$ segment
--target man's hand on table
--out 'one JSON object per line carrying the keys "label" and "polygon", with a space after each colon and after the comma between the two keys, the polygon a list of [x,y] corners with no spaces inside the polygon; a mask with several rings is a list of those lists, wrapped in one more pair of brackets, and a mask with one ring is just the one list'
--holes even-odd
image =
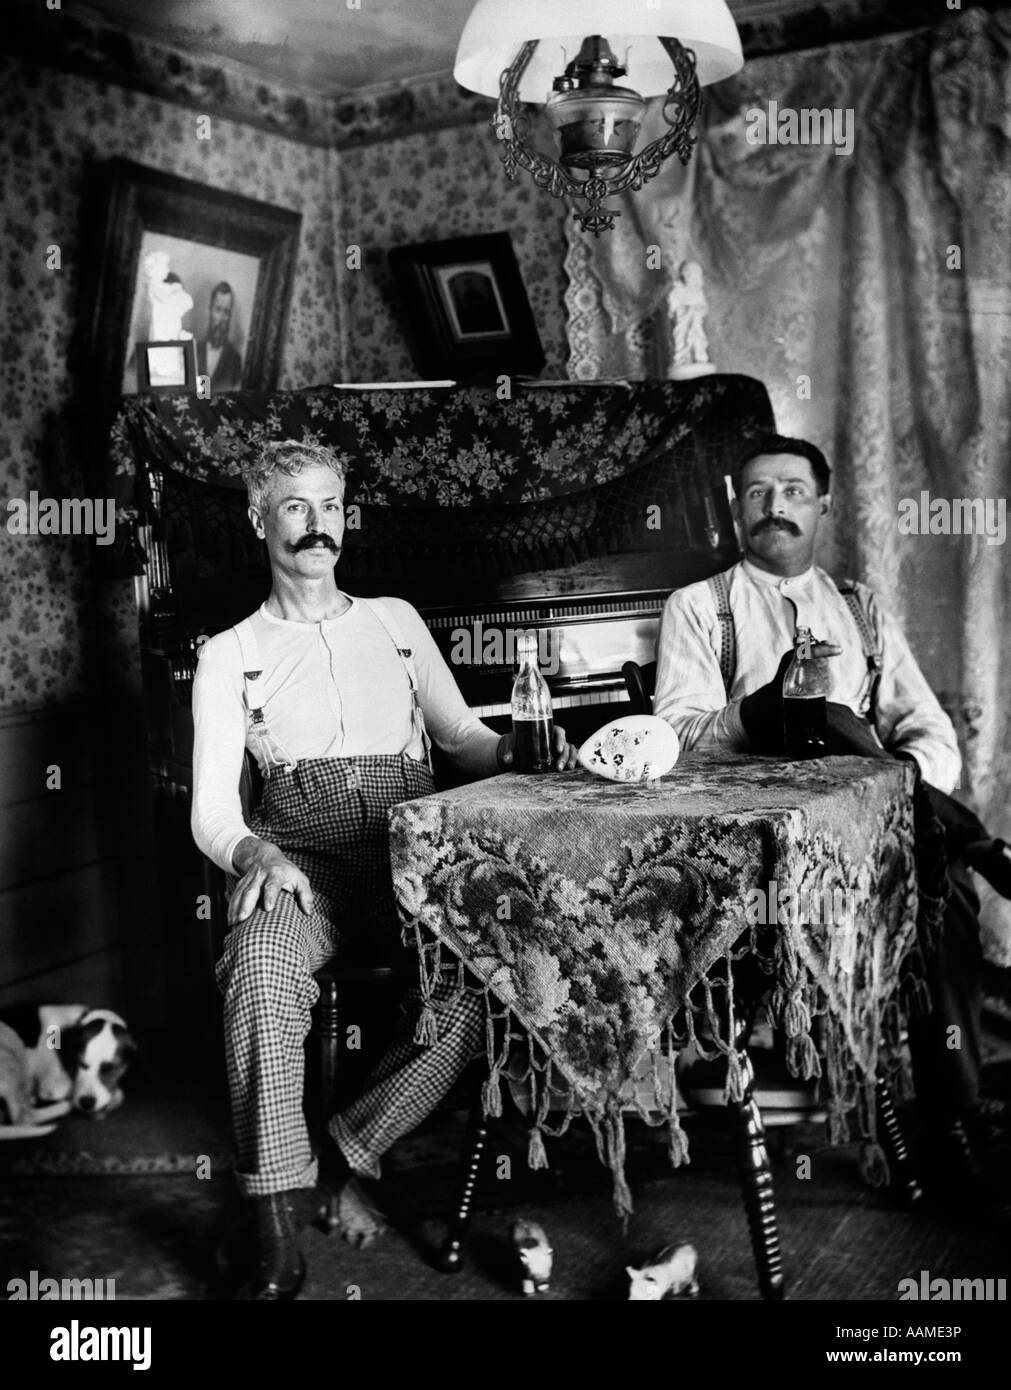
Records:
{"label": "man's hand on table", "polygon": [[313,910],[313,893],[308,877],[287,858],[277,846],[252,835],[241,841],[233,853],[233,866],[241,875],[229,901],[227,924],[233,926],[243,921],[258,907],[268,912],[274,907],[281,892],[287,891],[293,894],[300,909],[307,914]]}
{"label": "man's hand on table", "polygon": [[869,724],[848,707],[829,701],[826,705],[826,737],[827,751],[831,754],[851,754],[876,759],[891,760],[893,755],[882,748]]}
{"label": "man's hand on table", "polygon": [[[567,741],[565,730],[556,723],[553,730],[553,738],[555,758],[554,766],[557,771],[573,770],[577,765],[577,748]],[[514,736],[511,732],[500,739],[497,752],[498,768],[504,772],[512,768],[514,760]]]}
{"label": "man's hand on table", "polygon": [[[782,752],[784,744],[783,683],[794,654],[792,650],[783,654],[775,675],[767,684],[742,698],[739,708],[740,719],[754,751]],[[811,645],[812,657],[835,657],[841,653],[841,646],[817,641]]]}

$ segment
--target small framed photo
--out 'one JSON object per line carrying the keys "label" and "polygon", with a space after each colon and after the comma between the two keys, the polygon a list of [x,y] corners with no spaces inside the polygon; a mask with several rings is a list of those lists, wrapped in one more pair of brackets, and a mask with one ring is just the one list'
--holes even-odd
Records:
{"label": "small framed photo", "polygon": [[167,392],[183,390],[196,391],[197,368],[194,339],[181,340],[137,342],[136,347],[136,357],[139,381],[139,391],[144,392]]}
{"label": "small framed photo", "polygon": [[99,169],[102,212],[96,220],[91,265],[90,338],[93,369],[116,395],[152,390],[195,389],[202,377],[210,394],[243,389],[267,391],[277,386],[302,215],[118,158]]}
{"label": "small framed photo", "polygon": [[389,254],[390,266],[403,301],[410,331],[415,364],[424,377],[450,377],[457,380],[494,373],[536,376],[544,367],[545,357],[508,233],[498,233],[395,248]]}

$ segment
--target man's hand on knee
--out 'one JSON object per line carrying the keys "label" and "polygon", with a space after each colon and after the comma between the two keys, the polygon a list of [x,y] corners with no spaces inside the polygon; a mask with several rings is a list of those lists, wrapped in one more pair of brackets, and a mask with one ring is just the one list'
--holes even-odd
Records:
{"label": "man's hand on knee", "polygon": [[233,864],[242,874],[230,898],[228,912],[228,925],[233,926],[244,920],[258,907],[268,912],[273,909],[282,890],[292,893],[300,909],[307,914],[313,909],[313,892],[307,876],[273,844],[251,836],[240,842],[233,855]]}

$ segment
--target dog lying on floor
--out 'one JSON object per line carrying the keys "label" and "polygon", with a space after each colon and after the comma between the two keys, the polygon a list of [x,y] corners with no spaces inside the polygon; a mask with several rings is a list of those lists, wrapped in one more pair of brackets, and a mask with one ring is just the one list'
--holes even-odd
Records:
{"label": "dog lying on floor", "polygon": [[73,1005],[21,1005],[5,1010],[0,1022],[0,1140],[43,1136],[57,1127],[52,1122],[76,1109],[100,1119],[122,1104],[124,1097],[118,1085],[136,1049],[123,1018],[109,1010]]}

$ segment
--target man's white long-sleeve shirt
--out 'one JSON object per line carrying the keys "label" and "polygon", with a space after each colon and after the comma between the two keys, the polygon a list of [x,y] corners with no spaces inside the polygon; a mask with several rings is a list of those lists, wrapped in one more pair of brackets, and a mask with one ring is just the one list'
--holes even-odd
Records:
{"label": "man's white long-sleeve shirt", "polygon": [[[773,678],[784,653],[792,649],[796,626],[809,626],[815,639],[841,646],[841,654],[827,660],[831,678],[830,701],[848,706],[858,715],[867,686],[867,664],[855,620],[832,578],[816,566],[791,579],[768,573],[745,560],[727,571],[730,606],[734,621],[737,651],[736,670],[728,701],[720,669],[721,625],[710,583],[701,581],[674,592],[665,604],[657,645],[657,672],[654,713],[675,728],[683,747],[721,747],[745,752],[750,744],[740,718],[740,701]],[[884,663],[877,698],[877,734],[885,749],[912,754],[928,783],[948,793],[958,784],[961,762],[954,729],[923,676],[900,629],[867,588],[858,585]]]}
{"label": "man's white long-sleeve shirt", "polygon": [[[423,744],[412,723],[412,703],[406,667],[389,635],[368,604],[352,598],[350,608],[339,617],[314,624],[277,619],[262,607],[251,617],[264,673],[258,682],[267,727],[291,760],[406,753],[422,761]],[[199,849],[227,872],[233,872],[232,855],[239,842],[251,833],[243,819],[238,789],[244,749],[259,754],[257,743],[248,733],[241,650],[234,629],[226,630],[202,645],[193,688],[194,730],[192,832]],[[411,650],[427,732],[460,770],[479,777],[496,773],[499,735],[472,714],[423,619],[411,605],[397,598],[382,599]]]}

